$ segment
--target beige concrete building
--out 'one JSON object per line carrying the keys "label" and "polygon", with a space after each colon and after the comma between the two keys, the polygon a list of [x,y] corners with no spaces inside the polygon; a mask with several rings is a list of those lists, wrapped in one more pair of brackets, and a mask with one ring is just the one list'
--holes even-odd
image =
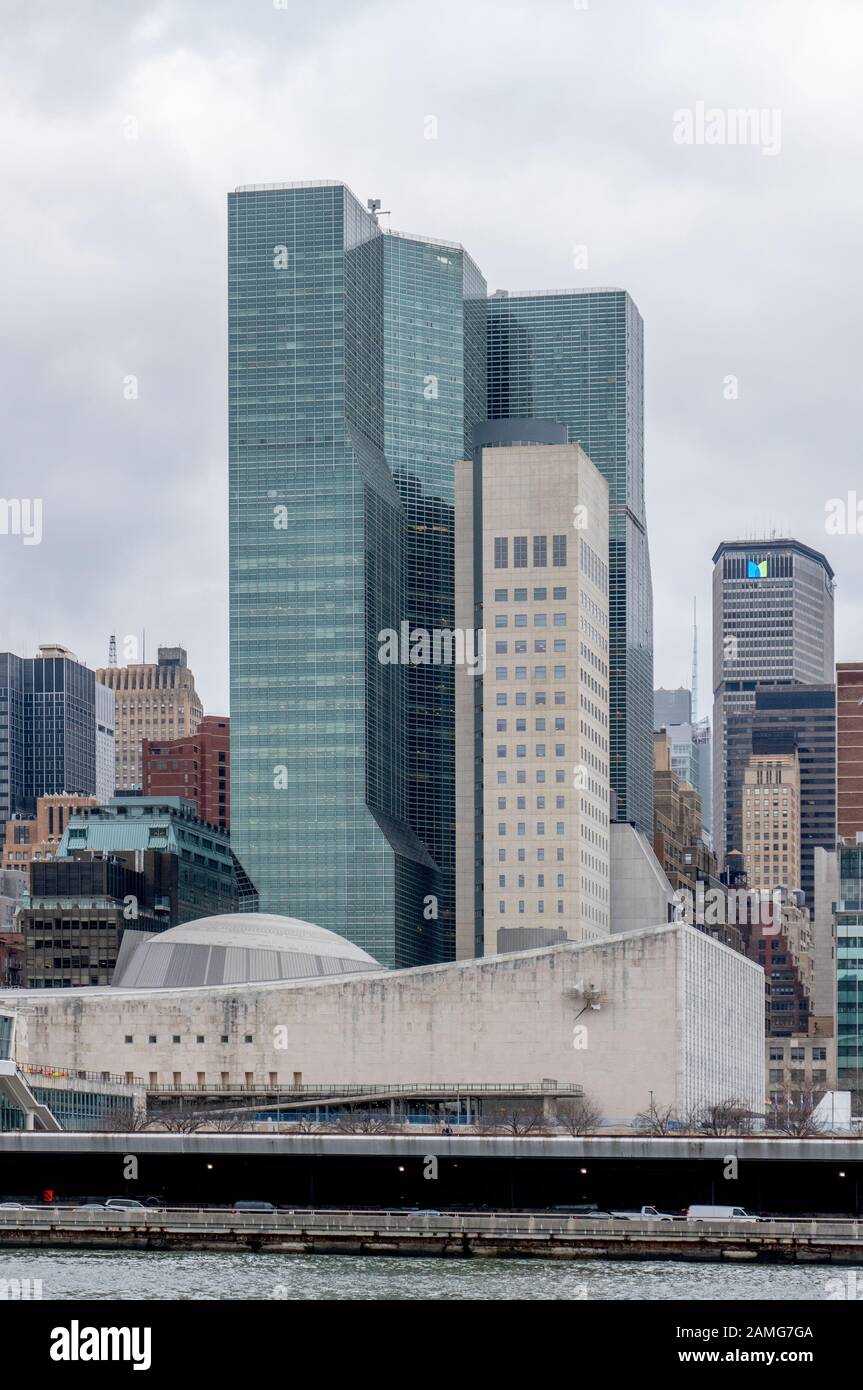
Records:
{"label": "beige concrete building", "polygon": [[787,1038],[770,1038],[766,1039],[767,1059],[768,1093],[772,1101],[779,1101],[785,1096],[813,1095],[817,1096],[836,1087],[836,1039],[828,1035],[793,1035]]}
{"label": "beige concrete building", "polygon": [[[11,1031],[13,1055],[19,1068],[37,1066],[142,1078],[146,1085],[200,1088],[341,1084],[409,1087],[421,1083],[541,1086],[543,1077],[581,1085],[609,1123],[628,1123],[653,1102],[684,1111],[733,1096],[757,1111],[764,1102],[764,974],[751,961],[686,924],[678,923],[588,942],[398,971],[385,971],[351,943],[309,923],[252,916],[209,919],[142,942],[123,969],[140,987],[0,991],[0,1036]],[[223,952],[222,975],[232,982],[189,987],[189,961],[210,980],[216,945]]]}
{"label": "beige concrete building", "polygon": [[742,799],[743,849],[749,886],[752,890],[784,888],[790,892],[801,888],[800,789],[800,770],[797,752],[777,754],[753,754],[746,764],[741,792]]}
{"label": "beige concrete building", "polygon": [[456,629],[484,631],[485,663],[483,675],[463,665],[456,670],[456,924],[458,957],[489,954],[521,940],[535,942],[537,931],[579,942],[597,941],[610,932],[609,817],[608,487],[602,476],[579,446],[567,444],[564,427],[545,421],[494,421],[483,427],[473,458],[456,465]]}
{"label": "beige concrete building", "polygon": [[202,704],[195,688],[194,677],[187,665],[187,654],[183,648],[159,647],[158,662],[98,669],[95,678],[115,693],[115,758],[117,791],[140,790],[142,786],[142,742],[144,738],[159,741],[194,735],[203,716]]}
{"label": "beige concrete building", "polygon": [[69,819],[76,815],[85,815],[90,808],[99,804],[97,797],[72,794],[54,794],[38,797],[36,805],[36,816],[32,818],[19,817],[8,820],[5,826],[5,840],[2,851],[2,866],[8,870],[26,870],[31,862],[54,857]]}

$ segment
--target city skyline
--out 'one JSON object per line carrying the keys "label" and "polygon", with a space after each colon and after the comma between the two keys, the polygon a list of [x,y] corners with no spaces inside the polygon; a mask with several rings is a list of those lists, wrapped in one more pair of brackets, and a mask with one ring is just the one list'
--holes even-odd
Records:
{"label": "city skyline", "polygon": [[[860,192],[839,174],[860,140],[840,95],[851,54],[826,21],[808,47],[804,87],[792,32],[809,24],[804,6],[765,6],[762,23],[733,3],[708,49],[692,41],[700,20],[675,4],[666,28],[636,6],[560,8],[536,31],[527,4],[472,6],[466,38],[502,33],[495,83],[520,82],[519,54],[543,50],[543,77],[530,86],[534,115],[528,124],[485,100],[468,76],[471,43],[443,56],[438,26],[424,28],[409,82],[387,37],[387,6],[368,4],[360,18],[262,12],[236,22],[225,3],[208,8],[207,25],[183,5],[145,11],[132,32],[101,6],[99,56],[83,46],[72,72],[66,58],[81,42],[71,16],[54,17],[64,40],[48,55],[9,21],[7,88],[28,115],[39,180],[27,138],[7,148],[7,186],[17,212],[7,231],[8,258],[17,268],[7,307],[16,342],[5,369],[15,401],[3,493],[44,498],[44,537],[39,547],[1,538],[0,579],[27,584],[32,612],[8,619],[4,647],[27,655],[40,641],[63,640],[94,669],[104,665],[111,631],[189,648],[206,708],[227,712],[227,570],[225,436],[224,194],[238,184],[334,175],[365,196],[381,196],[393,225],[463,242],[494,288],[535,290],[620,285],[632,293],[646,323],[646,473],[656,619],[654,684],[673,688],[688,677],[689,641],[682,618],[694,593],[707,614],[711,552],[724,536],[775,529],[825,551],[839,578],[837,658],[853,661],[863,598],[857,531],[825,534],[825,507],[846,497],[853,461],[846,416],[835,405],[854,390],[847,274]],[[782,147],[773,158],[756,149],[675,144],[673,113],[699,102],[783,110]],[[611,40],[624,8],[633,46],[620,52],[614,116],[597,135],[592,112],[608,100],[597,53]],[[375,54],[379,78],[391,91],[385,108],[368,112],[359,54]],[[81,586],[105,600],[83,606],[66,578],[72,564]],[[63,111],[48,95],[61,61],[66,95]],[[318,89],[302,78],[313,61],[332,78]],[[682,523],[675,502],[696,494],[700,504]],[[74,482],[90,467],[104,486],[83,491]],[[812,419],[819,418],[819,466],[811,465]],[[232,100],[217,104],[213,95],[230,73]],[[300,81],[301,105],[286,95],[286,75]],[[114,540],[123,540],[122,563],[105,565]],[[702,690],[711,680],[704,621]],[[123,398],[128,375],[138,376],[138,400]],[[158,528],[148,522],[154,490],[161,499]],[[70,140],[75,144],[75,183],[65,173]],[[176,579],[169,590],[150,581],[164,571]],[[728,376],[737,377],[738,399],[726,398]],[[171,97],[179,71],[186,97]],[[518,167],[513,197],[504,177]]]}

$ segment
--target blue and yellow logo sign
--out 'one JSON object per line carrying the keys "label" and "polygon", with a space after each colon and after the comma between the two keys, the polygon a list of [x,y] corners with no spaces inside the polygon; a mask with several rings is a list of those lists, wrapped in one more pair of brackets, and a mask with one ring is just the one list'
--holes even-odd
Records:
{"label": "blue and yellow logo sign", "polygon": [[751,579],[766,578],[768,573],[768,563],[766,559],[762,560],[747,559],[747,577]]}

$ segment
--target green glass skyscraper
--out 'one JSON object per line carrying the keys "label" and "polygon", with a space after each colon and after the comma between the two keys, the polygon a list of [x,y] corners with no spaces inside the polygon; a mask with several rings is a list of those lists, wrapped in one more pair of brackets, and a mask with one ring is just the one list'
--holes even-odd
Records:
{"label": "green glass skyscraper", "polygon": [[645,834],[653,836],[653,672],[652,587],[645,512],[643,426],[643,323],[635,304],[624,290],[557,291],[545,294],[498,291],[488,302],[488,414],[490,419],[540,417],[566,424],[570,443],[578,443],[610,484],[609,586],[610,592],[610,780],[617,799],[617,819],[632,822]]}
{"label": "green glass skyscraper", "polygon": [[384,232],[344,184],[323,183],[242,187],[229,197],[229,399],[232,782],[232,842],[260,893],[261,908],[312,920],[351,938],[387,966],[446,959],[453,954],[452,889],[454,834],[452,668],[381,663],[380,634],[388,629],[452,627],[453,465],[485,407],[485,285],[462,248]]}

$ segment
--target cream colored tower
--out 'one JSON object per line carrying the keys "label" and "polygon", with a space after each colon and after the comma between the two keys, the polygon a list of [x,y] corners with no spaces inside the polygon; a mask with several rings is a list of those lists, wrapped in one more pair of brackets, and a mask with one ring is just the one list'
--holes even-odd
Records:
{"label": "cream colored tower", "polygon": [[116,791],[132,790],[141,788],[141,745],[144,738],[167,740],[195,733],[203,716],[202,704],[195,687],[193,674],[186,664],[186,651],[181,648],[158,648],[158,663],[102,668],[96,672],[96,679],[115,692]]}
{"label": "cream colored tower", "polygon": [[483,629],[485,660],[482,676],[463,665],[456,669],[456,951],[460,958],[527,946],[558,930],[574,941],[596,941],[609,933],[609,714],[608,487],[600,473],[580,447],[566,443],[563,428],[546,421],[497,421],[484,426],[474,458],[456,465],[456,629]]}
{"label": "cream colored tower", "polygon": [[753,754],[746,764],[742,789],[743,850],[750,890],[799,889],[801,885],[800,838],[800,770],[797,752],[778,754]]}

